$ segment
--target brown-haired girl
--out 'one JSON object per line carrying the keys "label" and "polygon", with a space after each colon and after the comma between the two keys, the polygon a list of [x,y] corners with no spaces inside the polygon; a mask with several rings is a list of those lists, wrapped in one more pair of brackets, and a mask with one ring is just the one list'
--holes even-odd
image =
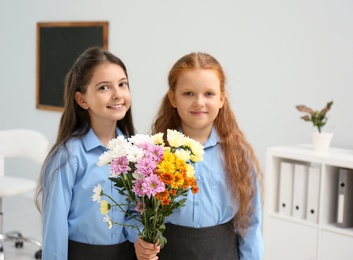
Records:
{"label": "brown-haired girl", "polygon": [[135,240],[141,248],[145,242],[137,237],[137,231],[117,225],[112,227],[111,222],[128,223],[133,219],[128,219],[122,211],[114,209],[110,211],[108,216],[101,215],[98,204],[92,201],[93,189],[98,182],[105,192],[121,204],[125,203],[124,210],[128,210],[125,200],[115,189],[112,182],[108,179],[109,175],[108,167],[96,166],[100,155],[107,150],[106,146],[108,141],[119,135],[129,137],[135,134],[132,117],[131,106],[131,96],[127,71],[123,62],[118,57],[103,49],[95,47],[88,49],[82,53],[67,74],[65,84],[64,109],[59,126],[57,138],[46,160],[42,171],[37,193],[37,203],[42,193],[43,239],[43,259],[57,260],[106,259],[104,260],[136,259],[136,255],[141,259],[156,259],[157,249],[145,252],[141,257],[134,249]]}

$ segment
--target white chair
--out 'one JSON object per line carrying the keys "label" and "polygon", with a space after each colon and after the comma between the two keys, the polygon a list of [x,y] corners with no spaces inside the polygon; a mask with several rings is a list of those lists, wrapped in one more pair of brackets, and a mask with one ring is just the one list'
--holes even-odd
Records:
{"label": "white chair", "polygon": [[36,181],[29,179],[16,177],[5,175],[5,158],[19,158],[32,160],[41,166],[48,152],[49,146],[48,139],[41,133],[37,131],[26,129],[13,129],[9,130],[0,130],[0,260],[5,259],[4,246],[4,242],[9,240],[14,241],[17,248],[22,247],[24,242],[28,242],[33,243],[39,246],[39,250],[34,255],[36,259],[41,259],[41,242],[34,239],[23,237],[21,233],[17,231],[4,234],[3,227],[2,198],[12,196],[14,196],[34,191],[37,185]]}

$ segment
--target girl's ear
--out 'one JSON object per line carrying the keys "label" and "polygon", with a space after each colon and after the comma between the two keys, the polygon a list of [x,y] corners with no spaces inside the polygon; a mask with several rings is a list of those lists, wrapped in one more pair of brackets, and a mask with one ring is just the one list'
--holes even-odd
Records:
{"label": "girl's ear", "polygon": [[175,97],[175,93],[172,91],[168,91],[168,97],[171,104],[174,108],[177,108],[176,103]]}
{"label": "girl's ear", "polygon": [[225,102],[225,93],[222,93],[220,99],[220,104],[219,108],[220,110],[223,106]]}
{"label": "girl's ear", "polygon": [[90,107],[89,106],[86,101],[82,93],[78,92],[76,92],[75,95],[75,100],[79,106],[86,110]]}

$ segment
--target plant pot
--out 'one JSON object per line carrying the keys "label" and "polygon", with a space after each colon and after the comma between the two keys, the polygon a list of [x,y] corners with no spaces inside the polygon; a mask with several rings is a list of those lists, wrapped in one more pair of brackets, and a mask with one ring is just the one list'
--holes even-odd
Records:
{"label": "plant pot", "polygon": [[319,151],[326,151],[329,149],[331,141],[333,137],[333,133],[324,133],[314,132],[312,135],[313,146],[314,150]]}

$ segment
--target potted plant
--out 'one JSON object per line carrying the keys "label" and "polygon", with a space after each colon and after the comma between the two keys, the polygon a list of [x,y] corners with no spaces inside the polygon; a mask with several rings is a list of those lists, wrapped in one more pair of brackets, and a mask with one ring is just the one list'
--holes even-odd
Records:
{"label": "potted plant", "polygon": [[307,114],[301,117],[304,121],[312,122],[314,127],[316,127],[318,131],[313,133],[312,136],[314,148],[316,150],[322,151],[326,151],[328,148],[330,144],[333,134],[331,133],[324,132],[323,133],[322,128],[326,123],[328,119],[326,114],[330,110],[332,105],[333,105],[333,101],[329,101],[323,109],[319,110],[314,110],[304,105],[297,105],[296,108],[301,112],[305,113]]}

